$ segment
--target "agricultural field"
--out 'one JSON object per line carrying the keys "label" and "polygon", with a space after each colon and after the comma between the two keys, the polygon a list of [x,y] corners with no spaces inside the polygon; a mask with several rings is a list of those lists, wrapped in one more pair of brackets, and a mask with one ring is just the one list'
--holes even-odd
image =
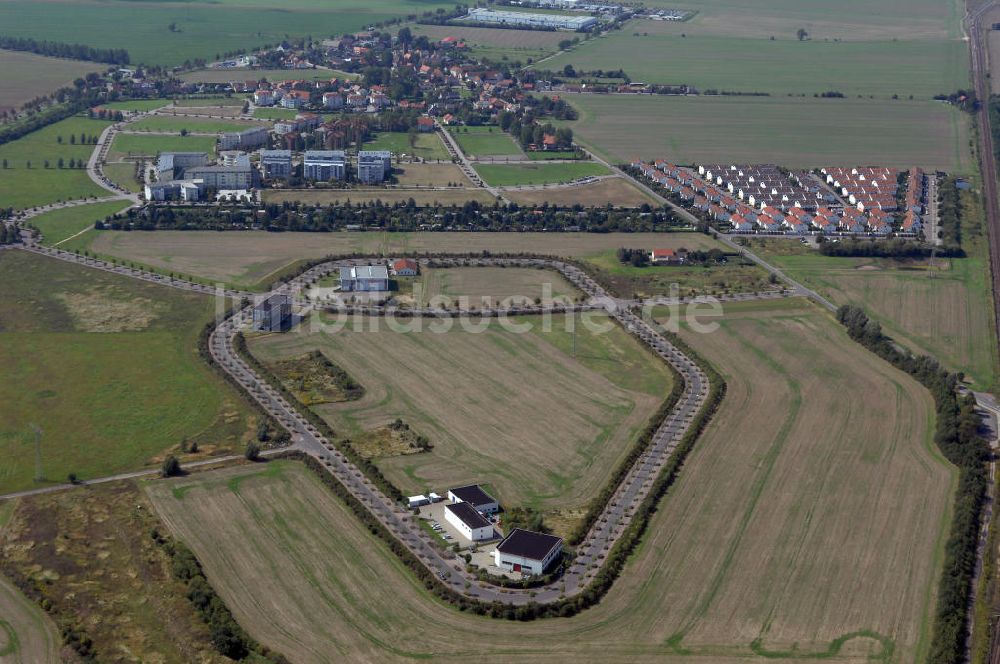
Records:
{"label": "agricultural field", "polygon": [[[796,28],[774,37],[751,37],[731,31],[721,34],[699,30],[695,24],[634,20],[604,37],[588,40],[572,50],[545,61],[542,67],[560,72],[568,64],[581,71],[623,69],[635,81],[676,85],[687,84],[702,90],[761,92],[783,97],[789,94],[811,96],[828,91],[838,91],[850,97],[872,95],[885,101],[895,95],[927,100],[943,91],[964,88],[969,85],[967,47],[961,39],[912,40],[903,38],[865,41],[797,40]],[[640,52],[642,57],[630,58]]]}
{"label": "agricultural field", "polygon": [[953,172],[969,172],[974,166],[969,146],[969,119],[959,110],[931,101],[873,101],[869,100],[756,97],[698,97],[611,95],[566,95],[580,113],[580,119],[569,124],[576,139],[611,161],[624,162],[637,158],[667,158],[680,163],[777,163],[790,168],[811,168],[819,164],[847,166],[870,163],[905,169],[914,165]]}
{"label": "agricultural field", "polygon": [[102,71],[107,65],[96,63],[42,56],[31,53],[18,51],[0,50],[0,68],[5,74],[0,80],[0,112],[19,108],[25,103],[39,96],[49,94],[62,87],[71,86],[74,80],[92,72]]}
{"label": "agricultural field", "polygon": [[477,164],[473,167],[486,183],[492,186],[529,186],[569,182],[586,177],[605,175],[611,173],[605,166],[592,162],[554,163],[536,162],[516,164]]}
{"label": "agricultural field", "polygon": [[7,35],[90,45],[105,48],[124,48],[129,52],[132,63],[174,66],[199,58],[214,62],[223,53],[279,43],[287,37],[323,37],[353,32],[385,20],[442,8],[451,9],[454,5],[444,0],[376,0],[339,2],[335,5],[317,0],[294,0],[282,4],[280,13],[275,11],[273,3],[260,0],[223,0],[211,3],[190,3],[181,10],[176,3],[165,0],[144,1],[141,8],[123,7],[116,3],[81,3],[68,0],[40,3],[24,0],[5,0],[0,6],[0,23]]}
{"label": "agricultural field", "polygon": [[440,138],[436,133],[418,133],[414,135],[414,142],[411,146],[408,132],[384,132],[376,135],[373,140],[365,143],[362,149],[367,150],[389,150],[396,156],[403,154],[418,157],[425,160],[444,160],[450,162],[450,158]]}
{"label": "agricultural field", "polygon": [[277,469],[235,468],[151,485],[151,499],[170,528],[196,550],[214,584],[249,632],[298,663],[325,662],[332,642],[341,657],[359,661],[467,661],[470,656],[497,661],[581,662],[600,652],[602,661],[680,663],[701,660],[724,664],[780,658],[787,662],[922,661],[926,651],[955,474],[932,447],[933,405],[925,389],[855,345],[828,315],[800,301],[731,306],[717,333],[683,335],[727,377],[728,396],[652,519],[646,538],[622,576],[599,605],[573,618],[503,625],[446,607],[433,600],[403,567],[310,472],[294,462],[279,462]]}
{"label": "agricultural field", "polygon": [[455,138],[463,152],[471,159],[496,156],[523,156],[523,152],[510,135],[502,131],[500,127],[494,126],[462,126],[448,129]]}
{"label": "agricultural field", "polygon": [[136,99],[134,100],[116,101],[103,104],[99,108],[111,110],[116,110],[136,112],[146,112],[161,108],[172,103],[171,99]]}
{"label": "agricultural field", "polygon": [[355,79],[357,75],[341,71],[323,68],[311,69],[259,69],[237,68],[214,68],[192,71],[183,74],[179,77],[186,82],[207,83],[227,83],[233,80],[255,80],[265,79],[271,82],[277,82],[289,80],[315,80],[328,81],[333,78],[346,79]]}
{"label": "agricultural field", "polygon": [[[28,208],[64,200],[107,195],[107,191],[92,182],[84,168],[70,169],[68,163],[70,159],[86,162],[94,151],[94,145],[81,145],[80,136],[99,136],[109,122],[73,116],[0,146],[0,160],[6,161],[6,169],[0,165],[0,207]],[[57,168],[60,157],[64,160],[65,168]],[[70,143],[71,136],[76,140],[75,144]],[[49,161],[49,167],[45,168],[45,160]]]}
{"label": "agricultural field", "polygon": [[162,152],[179,151],[203,151],[211,154],[215,152],[216,142],[216,137],[212,136],[148,135],[118,133],[115,136],[108,155],[109,160],[121,160],[130,156],[134,157],[139,155],[153,157]]}
{"label": "agricultural field", "polygon": [[165,131],[178,132],[185,129],[192,133],[207,133],[238,132],[250,128],[263,125],[263,123],[247,121],[206,119],[187,117],[175,117],[163,115],[154,115],[145,117],[126,126],[129,131],[150,131],[161,132]]}
{"label": "agricultural field", "polygon": [[[769,283],[768,273],[757,265],[749,262],[740,262],[736,256],[730,256],[725,264],[650,265],[643,267],[635,267],[630,264],[623,264],[617,259],[616,250],[608,250],[598,255],[590,256],[585,259],[594,267],[593,276],[607,288],[620,297],[641,298],[663,296],[723,295],[738,293],[752,293],[778,289],[780,285]],[[642,249],[646,247],[625,240],[625,248]]]}
{"label": "agricultural field", "polygon": [[498,61],[505,60],[526,62],[536,60],[558,51],[559,42],[573,37],[560,32],[537,31],[495,28],[484,28],[456,25],[442,26],[413,24],[411,28],[415,35],[427,35],[430,40],[440,40],[451,35],[465,41],[472,53],[478,57]]}
{"label": "agricultural field", "polygon": [[253,117],[258,119],[283,120],[293,119],[300,112],[294,109],[270,107],[255,107],[253,110]]}
{"label": "agricultural field", "polygon": [[705,235],[696,233],[485,233],[390,233],[368,232],[318,233],[274,233],[260,232],[219,233],[214,231],[138,233],[115,231],[93,232],[94,238],[87,248],[96,253],[208,279],[252,287],[260,283],[270,283],[276,274],[300,260],[334,254],[361,253],[397,256],[421,252],[467,253],[488,250],[502,253],[529,252],[571,257],[599,257],[624,246],[701,249],[722,248],[722,245]]}
{"label": "agricultural field", "polygon": [[119,186],[129,191],[134,192],[142,191],[143,185],[136,177],[136,168],[137,162],[133,161],[122,161],[118,162],[109,162],[104,164],[102,169],[106,177]]}
{"label": "agricultural field", "polygon": [[[0,575],[0,608],[3,616],[0,620],[0,655],[5,663],[16,664],[54,664],[61,661],[59,654],[61,641],[57,628],[41,609],[27,598],[4,577]],[[2,529],[0,529],[0,541],[2,541]]]}
{"label": "agricultural field", "polygon": [[[0,568],[4,575],[37,593],[37,601],[46,603],[49,612],[58,624],[72,627],[91,639],[96,661],[191,662],[222,664],[233,661],[223,657],[213,648],[210,631],[187,598],[187,584],[172,576],[170,555],[149,535],[168,532],[143,490],[132,481],[123,481],[72,491],[19,499],[9,526],[0,534]],[[46,664],[63,661],[80,661],[68,646],[60,658],[61,639],[35,603],[20,598],[44,632],[35,634],[19,624],[19,649],[1,661]],[[0,606],[4,606],[6,584],[0,576]]]}
{"label": "agricultural field", "polygon": [[[348,319],[342,331],[263,336],[247,340],[252,353],[266,363],[319,350],[365,388],[365,395],[358,401],[318,405],[313,408],[342,436],[355,437],[401,418],[417,433],[427,437],[434,448],[426,453],[374,460],[383,473],[408,494],[476,482],[489,482],[507,504],[527,505],[542,510],[582,508],[602,486],[671,389],[671,371],[604,315],[589,316],[591,323],[562,315],[551,317],[546,331],[542,317],[512,320],[533,328],[527,333],[493,320],[484,331],[473,334],[456,321],[452,330],[442,332],[435,326],[405,333],[389,329],[385,321],[372,326],[372,319]],[[457,295],[466,283],[471,294],[488,292],[496,297],[523,291],[528,285],[523,275],[442,276],[430,275],[431,287]],[[548,275],[532,270],[538,294]],[[576,325],[577,355],[572,357],[573,334],[567,321]],[[495,276],[492,287],[482,279]],[[333,323],[324,313],[320,322]]]}
{"label": "agricultural field", "polygon": [[184,107],[198,108],[211,107],[225,108],[230,107],[242,107],[246,101],[243,97],[227,96],[208,96],[206,97],[186,97],[178,99],[174,101],[174,106],[181,108]]}
{"label": "agricultural field", "polygon": [[49,211],[30,219],[28,224],[38,229],[42,233],[44,245],[60,245],[66,240],[81,233],[85,230],[93,226],[94,222],[105,218],[126,209],[131,205],[130,201],[117,200],[105,202],[94,203]]}
{"label": "agricultural field", "polygon": [[644,204],[658,206],[658,202],[624,178],[606,178],[596,182],[578,186],[505,192],[505,196],[521,205],[541,205],[547,203],[551,205],[570,206],[578,204],[589,207],[610,204],[617,207],[638,207]]}
{"label": "agricultural field", "polygon": [[448,187],[457,185],[463,187],[474,187],[460,167],[450,162],[446,163],[426,163],[404,162],[394,167],[394,174],[401,186]]}
{"label": "agricultural field", "polygon": [[541,271],[529,268],[482,267],[478,268],[423,268],[419,276],[407,279],[406,287],[400,287],[400,296],[419,306],[426,306],[431,302],[453,302],[463,297],[470,306],[478,308],[497,305],[508,299],[512,302],[533,302],[538,300],[547,305],[557,301],[567,302],[576,300],[582,294],[559,274],[550,270]]}
{"label": "agricultural field", "polygon": [[[0,307],[0,360],[7,378],[0,386],[0,454],[6,460],[0,470],[0,493],[35,488],[64,482],[70,472],[83,479],[157,466],[166,452],[175,452],[184,438],[198,443],[199,452],[184,458],[203,458],[240,448],[253,430],[253,419],[240,397],[202,363],[195,345],[203,325],[212,319],[216,306],[211,298],[166,288],[22,252],[5,252],[0,258],[0,279],[9,292]],[[36,472],[32,423],[42,426],[41,465],[46,481],[34,481]]]}
{"label": "agricultural field", "polygon": [[[453,188],[449,189],[418,190],[414,189],[368,189],[286,190],[276,189],[263,191],[263,200],[269,203],[294,202],[321,205],[331,205],[350,202],[354,204],[379,201],[388,204],[413,200],[420,206],[444,205],[449,206],[460,206],[469,201],[492,204],[495,200],[486,190],[479,188]],[[442,178],[441,171],[431,172],[414,169],[411,173],[420,174],[405,184],[415,184],[417,178],[437,181]],[[461,182],[460,178],[453,180],[446,178],[450,181]]]}

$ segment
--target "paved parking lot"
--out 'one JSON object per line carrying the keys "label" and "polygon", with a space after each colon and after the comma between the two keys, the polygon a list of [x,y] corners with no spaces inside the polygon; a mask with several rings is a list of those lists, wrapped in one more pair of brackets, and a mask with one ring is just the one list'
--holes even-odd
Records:
{"label": "paved parking lot", "polygon": [[450,546],[457,543],[464,549],[470,548],[474,544],[481,549],[486,547],[491,551],[495,548],[491,545],[496,543],[502,537],[498,530],[494,528],[495,539],[473,543],[463,535],[449,522],[445,519],[444,506],[451,503],[449,500],[420,507],[420,518],[430,521],[432,524],[436,523],[441,526],[443,532],[452,538],[443,540]]}

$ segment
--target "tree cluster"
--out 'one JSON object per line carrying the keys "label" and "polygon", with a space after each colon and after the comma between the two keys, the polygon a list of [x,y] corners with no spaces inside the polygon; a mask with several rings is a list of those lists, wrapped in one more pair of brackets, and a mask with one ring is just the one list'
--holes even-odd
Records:
{"label": "tree cluster", "polygon": [[51,41],[41,41],[30,38],[22,38],[0,35],[0,48],[9,50],[24,51],[47,56],[122,65],[127,65],[130,61],[128,52],[124,49],[105,49],[95,48],[81,44],[74,44]]}

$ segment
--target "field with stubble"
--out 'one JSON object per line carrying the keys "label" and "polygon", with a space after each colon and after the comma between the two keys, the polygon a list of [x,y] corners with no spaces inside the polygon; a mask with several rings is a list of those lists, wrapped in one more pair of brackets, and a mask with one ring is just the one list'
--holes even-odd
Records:
{"label": "field with stubble", "polygon": [[778,658],[788,662],[920,661],[925,653],[955,472],[932,448],[932,403],[925,389],[854,344],[828,315],[798,300],[728,307],[720,329],[708,335],[681,334],[725,375],[729,394],[650,523],[645,541],[601,604],[573,618],[525,623],[498,623],[455,611],[432,600],[395,558],[307,471],[295,463],[214,472],[153,485],[152,498],[171,528],[198,553],[211,579],[246,628],[297,663],[327,661],[331,651],[355,661],[401,661],[422,658],[458,663],[474,656],[500,662],[590,662],[598,651],[605,662],[762,662]]}
{"label": "field with stubble", "polygon": [[[438,333],[439,325],[417,319],[419,331],[398,332],[382,319],[349,319],[340,331],[326,330],[251,338],[250,351],[267,364],[318,349],[364,387],[365,394],[360,400],[314,407],[340,436],[355,437],[401,418],[434,445],[429,453],[375,460],[378,466],[398,487],[411,494],[470,483],[490,483],[507,504],[527,504],[542,510],[583,507],[599,489],[672,388],[671,371],[601,314],[591,317],[600,330],[589,329],[576,316],[577,355],[572,356],[572,338],[564,316],[554,316],[547,332],[542,318],[511,319],[518,324],[533,328],[522,333],[489,319],[482,330],[476,320],[468,330],[455,320],[452,329]],[[536,272],[535,288],[544,276]]]}

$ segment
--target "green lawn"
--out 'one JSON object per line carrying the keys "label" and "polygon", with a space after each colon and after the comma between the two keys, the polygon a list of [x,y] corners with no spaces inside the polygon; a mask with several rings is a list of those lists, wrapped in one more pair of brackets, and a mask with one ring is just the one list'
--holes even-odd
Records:
{"label": "green lawn", "polygon": [[152,131],[180,131],[185,128],[190,132],[205,133],[238,132],[262,124],[250,122],[232,120],[232,121],[175,116],[155,115],[157,116],[149,116],[128,125],[128,129],[139,131],[145,130]]}
{"label": "green lawn", "polygon": [[113,102],[102,104],[100,108],[115,110],[139,112],[149,111],[163,107],[171,103],[171,99],[138,99]]}
{"label": "green lawn", "polygon": [[253,118],[280,120],[293,119],[300,112],[294,109],[267,107],[256,107],[253,111]]}
{"label": "green lawn", "polygon": [[[109,123],[80,116],[66,119],[29,134],[19,139],[0,146],[0,158],[8,163],[6,168],[0,167],[0,208],[6,207],[25,208],[65,200],[107,195],[107,191],[92,182],[84,169],[57,168],[57,160],[62,157],[67,166],[70,159],[82,160],[85,164],[94,149],[94,145],[81,145],[80,134],[97,137]],[[50,168],[44,168],[44,160],[50,161]],[[76,144],[69,144],[70,136],[74,137]],[[31,168],[27,165],[30,160]]]}
{"label": "green lawn", "polygon": [[91,204],[50,211],[31,219],[29,223],[42,233],[44,244],[50,245],[57,244],[93,225],[95,221],[102,220],[109,216],[121,211],[130,206],[130,202],[118,200]]}
{"label": "green lawn", "polygon": [[[201,362],[196,349],[197,335],[216,309],[211,298],[129,279],[22,252],[5,252],[0,258],[0,280],[8,289],[0,308],[0,364],[5,367],[5,379],[0,384],[0,492],[23,490],[65,481],[70,471],[85,479],[154,465],[165,451],[174,450],[184,437],[198,442],[202,455],[240,449],[251,425],[248,413],[239,397]],[[35,449],[31,425],[42,427],[41,462],[46,481],[35,483]]]}
{"label": "green lawn", "polygon": [[337,70],[329,69],[258,69],[236,68],[214,68],[188,72],[181,75],[182,80],[191,82],[226,83],[232,80],[259,80],[263,78],[271,82],[290,80],[314,80],[327,81],[333,78],[346,79],[356,79],[358,75]]}
{"label": "green lawn", "polygon": [[479,174],[489,185],[494,186],[536,185],[571,181],[582,177],[608,174],[610,170],[599,164],[591,162],[581,163],[560,163],[556,164],[542,163],[516,164],[476,164],[475,169]]}
{"label": "green lawn", "polygon": [[120,186],[132,192],[138,192],[142,190],[142,184],[135,179],[136,165],[132,162],[113,162],[104,164],[103,169],[104,174],[111,180]]}
{"label": "green lawn", "polygon": [[128,49],[132,62],[173,66],[199,57],[211,61],[226,52],[279,43],[286,38],[312,36],[319,38],[353,32],[388,19],[454,6],[447,0],[368,0],[364,2],[332,2],[317,0],[294,0],[276,5],[272,2],[249,0],[181,3],[157,0],[142,1],[141,6],[119,2],[81,2],[66,0],[39,3],[31,0],[6,0],[0,4],[0,25],[6,35],[89,45],[97,47]]}
{"label": "green lawn", "polygon": [[533,161],[563,160],[572,159],[577,159],[578,156],[576,152],[572,151],[533,151],[526,153],[528,158]]}
{"label": "green lawn", "polygon": [[177,99],[174,104],[179,107],[240,107],[246,101],[244,97],[230,96],[213,96],[211,97],[194,97]]}
{"label": "green lawn", "polygon": [[470,157],[521,155],[522,151],[510,135],[504,132],[497,126],[462,126],[449,129],[466,155]]}
{"label": "green lawn", "polygon": [[134,134],[117,134],[111,147],[109,158],[114,159],[123,157],[130,154],[154,156],[161,152],[176,151],[202,151],[211,153],[215,151],[216,138],[207,136],[166,136],[154,135],[146,136]]}
{"label": "green lawn", "polygon": [[574,138],[608,159],[623,163],[637,157],[646,159],[665,158],[681,163],[776,163],[790,168],[829,165],[847,166],[870,164],[904,168],[915,165],[957,172],[970,172],[974,167],[969,145],[969,116],[958,110],[932,101],[789,98],[781,97],[687,97],[640,95],[569,95],[565,96],[580,113],[579,120],[566,124],[574,130]]}
{"label": "green lawn", "polygon": [[439,136],[435,133],[417,133],[415,145],[411,147],[409,140],[409,134],[405,132],[384,132],[376,135],[372,141],[365,143],[363,150],[389,150],[395,155],[405,154],[412,155],[429,160],[451,160]]}

